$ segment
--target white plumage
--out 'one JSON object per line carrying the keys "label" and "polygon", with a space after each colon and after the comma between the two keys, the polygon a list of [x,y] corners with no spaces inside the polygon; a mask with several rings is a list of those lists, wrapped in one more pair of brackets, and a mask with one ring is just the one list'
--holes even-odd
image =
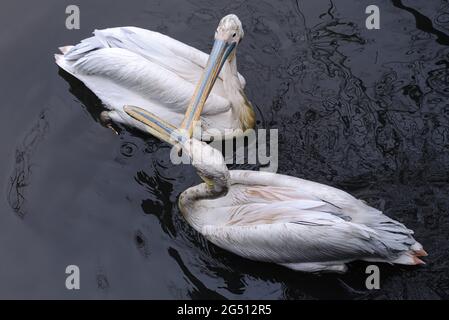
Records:
{"label": "white plumage", "polygon": [[[60,67],[80,80],[100,98],[106,107],[111,110],[108,114],[110,120],[143,130],[142,125],[123,112],[123,105],[137,105],[153,113],[175,125],[179,126],[208,60],[208,55],[181,42],[159,33],[135,27],[120,27],[94,31],[93,37],[84,40],[74,47],[68,46],[60,48],[62,54],[55,55],[56,62]],[[237,71],[236,63],[235,58],[226,62],[206,102],[202,115],[203,137],[208,140],[212,134],[208,130],[217,129],[222,133],[226,130],[246,130],[254,125],[254,114],[251,106],[243,92],[245,80]]]}
{"label": "white plumage", "polygon": [[424,263],[418,257],[427,255],[422,246],[412,236],[413,232],[400,223],[392,219],[343,191],[329,186],[302,179],[274,173],[239,170],[228,171],[220,153],[206,144],[192,139],[186,150],[192,158],[192,163],[206,182],[182,192],[179,202],[181,211],[190,225],[217,246],[249,259],[280,264],[292,269],[308,272],[324,271],[339,272],[346,271],[346,262],[357,260],[415,265]]}

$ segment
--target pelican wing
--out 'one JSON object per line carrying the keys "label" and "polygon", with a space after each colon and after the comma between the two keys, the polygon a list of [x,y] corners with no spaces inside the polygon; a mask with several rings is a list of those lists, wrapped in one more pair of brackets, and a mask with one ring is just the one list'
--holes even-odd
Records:
{"label": "pelican wing", "polygon": [[[206,65],[208,58],[208,54],[172,38],[157,32],[135,27],[119,27],[94,31],[94,36],[84,40],[78,45],[74,47],[66,54],[66,58],[76,60],[84,56],[86,53],[103,48],[121,48],[132,52],[176,74],[193,85],[197,84]],[[214,85],[213,93],[224,96],[223,83],[220,77]],[[239,73],[239,79],[243,86],[245,85],[245,79]]]}
{"label": "pelican wing", "polygon": [[[234,170],[236,171],[231,171],[231,177],[236,184],[241,183],[269,188],[265,189],[272,197],[279,193],[286,197],[284,200],[305,199],[324,202],[326,205],[321,207],[320,211],[327,212],[346,221],[359,225],[363,225],[375,230],[379,238],[389,247],[397,251],[403,250],[404,245],[417,248],[422,246],[413,238],[413,231],[409,229],[403,224],[386,216],[380,211],[368,205],[364,202],[341,190],[330,186],[294,177],[278,174],[266,172],[259,172]],[[289,192],[283,191],[282,188],[292,189]],[[251,201],[258,201],[254,199]]]}
{"label": "pelican wing", "polygon": [[[278,263],[296,270],[307,271],[316,271],[325,270],[342,271],[346,269],[345,263],[353,260],[360,259],[371,261],[383,261],[407,264],[415,264],[420,262],[415,257],[414,249],[422,248],[411,236],[407,229],[398,228],[393,232],[386,232],[382,230],[377,230],[366,225],[346,221],[332,212],[319,211],[328,204],[307,200],[294,202],[258,203],[248,204],[236,207],[220,207],[215,209],[216,213],[208,219],[215,219],[203,225],[199,231],[210,241],[220,247],[250,259]],[[231,218],[227,224],[218,223],[220,214]],[[209,208],[203,212],[203,216],[211,212]]]}
{"label": "pelican wing", "polygon": [[[244,170],[234,170],[230,172],[233,183],[238,185],[239,184],[250,186],[269,186],[273,188],[271,194],[274,196],[279,193],[284,196],[284,200],[289,199],[305,198],[313,200],[319,200],[339,209],[338,211],[353,222],[364,224],[376,223],[383,220],[387,226],[390,222],[395,222],[395,225],[405,228],[405,226],[383,215],[381,211],[369,206],[363,201],[356,198],[344,191],[327,185],[307,180],[285,175],[267,172],[260,172]],[[287,188],[292,189],[290,197],[286,197],[290,194],[280,189]]]}
{"label": "pelican wing", "polygon": [[187,216],[193,225],[212,242],[221,247],[251,259],[275,262],[281,264],[311,263],[316,263],[311,266],[293,267],[302,270],[315,270],[329,268],[315,265],[321,261],[340,266],[346,262],[356,259],[362,259],[374,261],[392,261],[409,264],[416,263],[410,251],[421,247],[412,236],[413,232],[400,223],[389,218],[343,191],[310,181],[282,175],[262,172],[230,170],[232,183],[230,190],[226,196],[217,199],[198,201]]}
{"label": "pelican wing", "polygon": [[[184,80],[174,73],[130,51],[119,48],[102,48],[88,53],[71,63],[68,58],[65,62],[64,67],[81,80],[98,95],[100,99],[118,110],[125,104],[137,105],[143,107],[149,104],[153,113],[169,111],[181,114],[185,112],[194,90],[194,85]],[[204,109],[204,115],[226,112],[230,107],[230,102],[218,95],[210,95]],[[125,99],[125,101],[118,103],[116,102]]]}
{"label": "pelican wing", "polygon": [[[135,105],[155,114],[176,126],[180,125],[181,121],[195,89],[193,84],[183,79],[176,74],[130,51],[119,48],[100,48],[86,53],[78,59],[74,60],[68,59],[62,55],[56,55],[56,62],[63,69],[79,79],[100,98],[106,108],[116,111],[111,115],[114,121],[138,128],[145,132],[144,125],[128,116],[122,109],[124,105]],[[210,94],[203,109],[203,115],[207,117],[219,114],[223,115],[231,113],[231,106],[228,100],[216,94]]]}
{"label": "pelican wing", "polygon": [[[249,205],[249,210],[255,210],[259,223],[238,224],[222,226],[216,225],[203,225],[201,232],[208,240],[223,248],[250,259],[272,262],[283,264],[328,261],[339,262],[343,263],[356,258],[376,256],[377,257],[387,257],[393,254],[379,241],[375,231],[365,226],[345,221],[329,213],[311,210],[299,209],[294,206],[289,207],[284,205],[269,205],[259,206]],[[285,217],[280,219],[276,217],[277,213]],[[408,249],[404,245],[403,250]]]}

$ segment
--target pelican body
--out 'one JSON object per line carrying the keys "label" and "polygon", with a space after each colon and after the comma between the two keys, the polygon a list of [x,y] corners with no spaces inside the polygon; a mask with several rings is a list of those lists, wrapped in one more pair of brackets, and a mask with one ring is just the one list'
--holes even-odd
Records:
{"label": "pelican body", "polygon": [[180,209],[187,222],[207,239],[218,246],[248,259],[274,263],[296,270],[306,272],[345,272],[347,268],[346,263],[356,260],[414,265],[424,263],[419,257],[427,255],[421,244],[413,238],[413,231],[343,191],[326,185],[289,176],[273,173],[244,170],[227,170],[222,153],[203,142],[189,137],[157,117],[138,107],[128,106],[124,109],[129,115],[147,125],[150,133],[156,132],[159,137],[165,136],[164,140],[174,144],[179,143],[184,151],[190,156],[193,165],[205,183],[189,188],[180,195],[179,202]]}
{"label": "pelican body", "polygon": [[[202,88],[195,88],[202,75],[209,76],[205,66],[210,58],[207,54],[181,42],[159,33],[135,27],[120,27],[94,31],[94,36],[83,40],[75,46],[60,47],[61,54],[55,54],[56,63],[63,69],[80,80],[101,99],[105,107],[111,111],[102,113],[102,121],[119,123],[145,131],[145,127],[138,121],[128,116],[123,110],[123,105],[136,105],[154,114],[177,127],[181,127],[184,113],[194,103],[191,99],[195,91]],[[201,114],[202,140],[224,139],[240,134],[246,130],[254,127],[254,111],[244,92],[245,80],[237,71],[236,48],[244,35],[241,21],[234,15],[228,15],[221,20],[215,35],[215,48],[218,55],[224,36],[231,35],[234,41],[232,47],[222,60],[216,54],[212,59],[209,71],[222,70],[210,87],[211,91],[203,95],[208,97]]]}
{"label": "pelican body", "polygon": [[[204,183],[190,188],[182,193],[179,200],[179,207],[186,220],[192,227],[217,246],[249,259],[279,264],[294,270],[306,272],[316,272],[323,271],[344,273],[347,269],[346,263],[356,260],[414,265],[424,263],[419,257],[427,255],[421,245],[412,236],[413,232],[400,223],[388,217],[345,192],[329,186],[285,175],[245,170],[235,170],[227,171],[223,165],[219,176],[224,178],[221,186],[217,189],[218,170],[213,176],[211,185]],[[195,148],[206,148],[210,146],[192,146],[194,152],[198,152]],[[195,140],[194,145],[201,142]]]}

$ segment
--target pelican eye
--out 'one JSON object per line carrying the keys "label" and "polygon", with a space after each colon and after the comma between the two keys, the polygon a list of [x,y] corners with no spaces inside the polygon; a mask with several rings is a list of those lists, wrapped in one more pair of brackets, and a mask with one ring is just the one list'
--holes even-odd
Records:
{"label": "pelican eye", "polygon": [[236,35],[236,33],[235,33],[232,35],[233,39]]}

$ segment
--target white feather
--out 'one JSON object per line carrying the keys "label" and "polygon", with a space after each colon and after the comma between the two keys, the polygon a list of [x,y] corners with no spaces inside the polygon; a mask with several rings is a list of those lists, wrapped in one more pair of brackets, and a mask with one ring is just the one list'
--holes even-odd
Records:
{"label": "white feather", "polygon": [[[101,99],[107,109],[116,111],[110,115],[114,120],[139,129],[144,129],[141,124],[124,113],[122,109],[124,105],[136,105],[153,113],[176,126],[179,125],[208,59],[208,55],[181,42],[159,33],[134,27],[121,27],[102,30],[96,30],[93,37],[82,40],[78,45],[71,47],[63,47],[63,55],[56,55],[56,63],[63,69],[79,79]],[[218,129],[239,129],[238,115],[233,113],[230,101],[224,88],[222,76],[226,71],[227,63],[216,82],[202,112],[203,121]],[[238,73],[238,81],[244,86],[245,82],[243,77]]]}
{"label": "white feather", "polygon": [[408,264],[417,264],[423,262],[415,257],[415,252],[422,250],[422,246],[411,236],[413,232],[400,223],[387,217],[377,210],[341,190],[332,187],[306,180],[278,174],[264,172],[231,170],[229,191],[225,196],[214,199],[208,199],[189,201],[189,194],[196,192],[196,186],[184,192],[180,199],[182,212],[189,223],[209,240],[218,246],[244,257],[254,260],[272,262],[294,269],[308,272],[321,271],[345,272],[346,268],[345,263],[354,260],[378,261]]}

